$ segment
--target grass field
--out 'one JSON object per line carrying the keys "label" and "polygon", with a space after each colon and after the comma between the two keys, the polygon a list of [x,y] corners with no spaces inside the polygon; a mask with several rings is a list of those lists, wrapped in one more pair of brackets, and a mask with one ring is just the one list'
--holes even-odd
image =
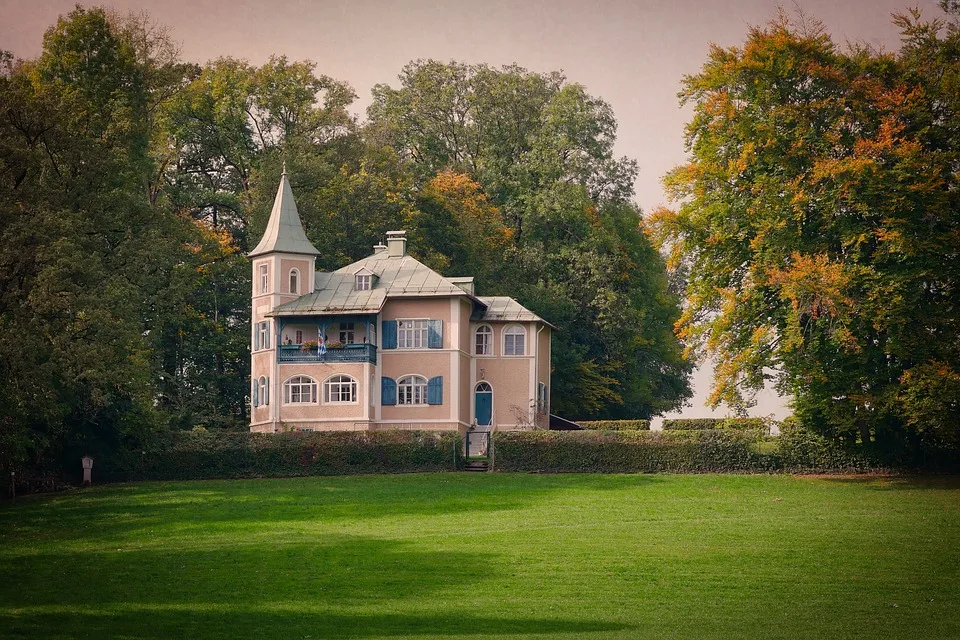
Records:
{"label": "grass field", "polygon": [[331,638],[745,638],[784,639],[903,638],[921,640],[960,638],[960,478],[796,478],[787,476],[426,474],[416,475],[130,484],[105,487],[0,504],[0,638]]}

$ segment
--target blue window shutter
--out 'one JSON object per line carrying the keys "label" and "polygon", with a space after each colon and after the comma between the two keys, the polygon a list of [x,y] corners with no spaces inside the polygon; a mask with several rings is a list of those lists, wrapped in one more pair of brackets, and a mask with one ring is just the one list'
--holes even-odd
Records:
{"label": "blue window shutter", "polygon": [[253,346],[254,351],[260,350],[259,337],[259,333],[260,323],[256,323],[254,326],[254,337],[253,342],[254,348]]}
{"label": "blue window shutter", "polygon": [[428,405],[442,405],[442,399],[443,395],[442,390],[443,384],[442,375],[429,379],[427,387]]}
{"label": "blue window shutter", "polygon": [[266,343],[263,347],[270,350],[272,344],[271,341],[271,327],[269,321],[265,321],[264,323],[266,331]]}
{"label": "blue window shutter", "polygon": [[259,386],[257,378],[253,378],[252,383],[253,381],[252,388],[252,403],[254,407],[259,407],[259,393],[258,395]]}
{"label": "blue window shutter", "polygon": [[396,405],[397,401],[397,382],[393,379],[385,376],[381,378],[381,405]]}
{"label": "blue window shutter", "polygon": [[430,320],[428,326],[428,347],[437,349],[442,348],[442,320]]}
{"label": "blue window shutter", "polygon": [[382,323],[382,349],[397,349],[397,320],[384,320]]}
{"label": "blue window shutter", "polygon": [[264,398],[263,405],[269,405],[270,395],[270,378],[266,376],[266,383],[264,389]]}

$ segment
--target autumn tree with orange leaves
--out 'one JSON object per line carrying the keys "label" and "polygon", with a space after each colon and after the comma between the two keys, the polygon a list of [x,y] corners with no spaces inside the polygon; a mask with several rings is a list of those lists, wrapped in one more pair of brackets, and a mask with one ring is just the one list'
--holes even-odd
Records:
{"label": "autumn tree with orange leaves", "polygon": [[680,102],[693,105],[694,115],[685,132],[691,161],[669,172],[664,182],[676,206],[655,211],[650,220],[655,239],[669,252],[671,267],[684,274],[685,312],[675,327],[691,351],[718,360],[711,403],[744,407],[767,380],[774,379],[782,392],[792,394],[796,414],[810,427],[843,440],[886,444],[895,449],[928,440],[957,439],[960,420],[960,150],[960,38],[957,8],[942,4],[948,18],[926,21],[917,11],[894,17],[904,42],[897,53],[882,53],[860,45],[841,50],[817,21],[781,15],[765,26],[751,29],[743,47],[713,47],[701,71],[685,78]]}

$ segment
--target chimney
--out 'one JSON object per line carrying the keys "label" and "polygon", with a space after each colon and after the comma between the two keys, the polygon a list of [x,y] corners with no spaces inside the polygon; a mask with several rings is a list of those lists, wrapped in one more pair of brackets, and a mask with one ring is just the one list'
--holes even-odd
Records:
{"label": "chimney", "polygon": [[388,257],[402,257],[406,255],[406,230],[400,230],[398,231],[387,231],[387,237]]}
{"label": "chimney", "polygon": [[373,247],[375,255],[376,254],[378,254],[387,250],[387,246],[381,242],[379,242]]}

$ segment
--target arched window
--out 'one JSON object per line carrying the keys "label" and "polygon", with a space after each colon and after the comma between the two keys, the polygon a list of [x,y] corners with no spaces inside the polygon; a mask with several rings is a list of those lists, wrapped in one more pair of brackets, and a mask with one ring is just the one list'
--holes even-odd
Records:
{"label": "arched window", "polygon": [[398,396],[397,400],[399,405],[416,405],[427,404],[427,380],[423,377],[416,375],[404,376],[398,380]]}
{"label": "arched window", "polygon": [[269,288],[268,268],[267,264],[261,264],[259,267],[259,293],[264,294],[268,292]]}
{"label": "arched window", "polygon": [[283,387],[284,395],[284,403],[289,404],[308,404],[317,402],[317,382],[312,378],[305,376],[296,376],[289,379],[285,382]]}
{"label": "arched window", "polygon": [[257,382],[257,395],[259,406],[269,405],[269,393],[268,380],[265,376],[261,376]]}
{"label": "arched window", "polygon": [[492,393],[492,388],[488,382],[483,381],[477,384],[476,388],[476,392],[481,393]]}
{"label": "arched window", "polygon": [[483,325],[476,330],[475,339],[475,355],[492,355],[492,330],[489,326]]}
{"label": "arched window", "polygon": [[352,377],[345,375],[336,375],[331,377],[324,382],[324,403],[357,403],[357,381]]}
{"label": "arched window", "polygon": [[525,342],[526,332],[524,328],[518,325],[510,325],[504,329],[504,355],[510,356],[513,355],[525,355]]}
{"label": "arched window", "polygon": [[295,294],[299,294],[299,289],[300,273],[298,269],[295,268],[290,270],[289,277],[289,289],[290,293]]}

